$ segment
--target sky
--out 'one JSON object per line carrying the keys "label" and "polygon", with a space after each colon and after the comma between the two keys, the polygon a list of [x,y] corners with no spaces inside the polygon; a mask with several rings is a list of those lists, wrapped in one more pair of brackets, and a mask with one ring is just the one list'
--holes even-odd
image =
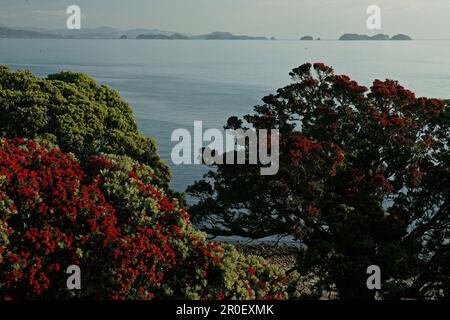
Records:
{"label": "sky", "polygon": [[[82,27],[91,27],[110,26],[122,29],[147,28],[157,28],[162,30],[200,34],[216,31],[227,31],[237,34],[258,35],[283,39],[297,38],[304,35],[310,35],[327,39],[334,39],[347,32],[373,34],[381,32],[389,34],[406,33],[417,39],[450,39],[450,0],[68,0],[0,0],[0,24],[13,27],[36,27],[57,29],[65,28],[67,19],[66,8],[74,4],[81,8],[82,16]],[[368,16],[366,12],[368,5],[378,5],[381,9],[381,30],[368,30],[366,26]]]}

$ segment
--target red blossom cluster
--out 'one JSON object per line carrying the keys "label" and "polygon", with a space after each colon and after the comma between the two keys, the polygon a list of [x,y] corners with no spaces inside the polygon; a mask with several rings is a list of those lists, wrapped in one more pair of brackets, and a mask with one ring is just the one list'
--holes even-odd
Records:
{"label": "red blossom cluster", "polygon": [[308,154],[312,151],[316,149],[320,149],[322,148],[321,144],[315,142],[306,137],[306,136],[299,133],[300,134],[293,134],[291,138],[292,140],[292,146],[289,152],[291,157],[291,163],[295,164],[296,163],[298,164],[299,160],[304,156]]}
{"label": "red blossom cluster", "polygon": [[[222,265],[227,253],[219,244],[206,241],[205,236],[194,229],[189,220],[189,214],[166,196],[164,191],[152,184],[154,177],[151,170],[131,160],[109,158],[105,156],[95,156],[87,160],[85,170],[74,158],[47,144],[23,139],[1,140],[0,153],[0,298],[62,298],[77,295],[83,297],[103,299],[140,299],[196,297],[200,299],[216,299],[231,298],[235,294],[226,289],[223,276],[226,271]],[[77,294],[66,289],[65,282],[67,276],[64,271],[71,265],[80,265],[83,277],[83,290]],[[265,283],[275,278],[257,277],[265,272],[253,266],[248,276]],[[261,297],[275,295],[282,283],[267,286]],[[236,277],[235,282],[244,285],[245,278]],[[131,193],[137,197],[131,202],[126,199]],[[132,165],[131,170],[127,168],[128,163]],[[209,284],[202,289],[202,284]]]}
{"label": "red blossom cluster", "polygon": [[377,79],[373,83],[371,90],[371,95],[376,96],[383,97],[387,99],[393,99],[393,98],[401,100],[405,100],[409,99],[410,100],[415,101],[416,97],[414,93],[406,89],[402,86],[396,81],[387,79],[388,80],[382,81]]}
{"label": "red blossom cluster", "polygon": [[445,104],[445,103],[442,99],[428,98],[423,97],[418,99],[418,102],[419,106],[424,113],[429,113],[427,112],[434,114],[442,112],[444,108]]}
{"label": "red blossom cluster", "polygon": [[346,94],[350,94],[354,96],[360,95],[364,93],[368,90],[368,88],[364,86],[360,86],[356,81],[350,79],[348,76],[344,75],[336,75],[334,76],[333,77],[333,84],[336,91],[342,91],[342,93]]}
{"label": "red blossom cluster", "polygon": [[31,140],[15,139],[1,141],[0,154],[0,194],[11,201],[11,207],[0,209],[0,220],[8,226],[7,233],[8,242],[0,245],[0,252],[7,258],[0,261],[0,292],[7,292],[9,296],[33,297],[43,295],[46,291],[55,290],[54,285],[61,285],[57,276],[55,281],[51,281],[55,274],[61,272],[60,268],[81,262],[78,252],[86,250],[91,246],[105,247],[118,236],[119,231],[116,226],[116,219],[113,208],[108,204],[95,184],[82,185],[83,173],[79,165],[69,156],[54,148],[48,148]]}
{"label": "red blossom cluster", "polygon": [[380,113],[382,114],[377,114],[373,115],[373,120],[374,120],[378,122],[384,127],[403,127],[403,126],[408,123],[412,123],[410,118],[403,118],[397,115],[390,115],[385,112]]}

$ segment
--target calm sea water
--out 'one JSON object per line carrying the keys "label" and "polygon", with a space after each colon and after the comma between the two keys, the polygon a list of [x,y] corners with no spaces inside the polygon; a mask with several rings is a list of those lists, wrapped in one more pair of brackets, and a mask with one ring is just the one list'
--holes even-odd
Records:
{"label": "calm sea water", "polygon": [[324,62],[334,67],[337,72],[346,74],[367,86],[376,78],[382,79],[389,78],[396,79],[419,95],[450,98],[450,41],[368,42],[316,41],[312,42],[290,41],[214,41],[104,40],[46,40],[0,39],[0,63],[15,69],[29,69],[41,76],[63,70],[75,70],[88,73],[100,82],[119,90],[122,96],[131,104],[142,133],[157,139],[161,156],[172,166],[174,174],[173,187],[181,192],[195,180],[201,178],[206,169],[201,166],[173,166],[170,160],[170,152],[175,143],[170,141],[171,132],[177,128],[185,128],[193,132],[193,121],[202,120],[205,128],[221,128],[229,116],[250,113],[253,106],[259,103],[262,97],[289,83],[288,71],[306,62]]}

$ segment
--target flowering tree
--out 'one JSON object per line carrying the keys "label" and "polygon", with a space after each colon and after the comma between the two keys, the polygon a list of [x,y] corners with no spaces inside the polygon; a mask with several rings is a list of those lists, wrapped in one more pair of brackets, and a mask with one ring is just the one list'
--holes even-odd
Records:
{"label": "flowering tree", "polygon": [[[260,258],[242,256],[234,248],[205,241],[205,234],[194,229],[189,220],[189,216],[176,200],[169,199],[162,188],[154,183],[160,180],[153,169],[123,156],[109,155],[97,155],[80,164],[77,160],[45,142],[17,138],[0,140],[0,299],[38,299],[79,297],[86,299],[272,299],[283,299],[287,297],[286,293],[287,279],[279,269],[268,265]],[[82,273],[82,286],[80,291],[67,291],[65,270],[72,265],[79,265]]]}
{"label": "flowering tree", "polygon": [[64,270],[69,266],[75,264],[91,272],[87,277],[92,281],[97,280],[102,284],[102,266],[108,258],[108,244],[117,238],[119,231],[116,224],[117,220],[114,210],[105,200],[96,184],[82,185],[83,172],[77,163],[69,156],[63,154],[58,149],[42,146],[31,140],[16,139],[12,140],[1,140],[0,153],[0,220],[2,226],[0,248],[0,297],[23,298],[58,296],[65,297],[66,291]]}
{"label": "flowering tree", "polygon": [[19,137],[32,139],[42,137],[57,144],[63,152],[73,152],[79,159],[83,160],[100,152],[111,154],[126,155],[149,165],[156,169],[156,173],[160,179],[159,185],[167,185],[170,179],[170,170],[160,159],[157,153],[155,141],[139,133],[131,108],[120,96],[117,91],[111,89],[105,85],[99,86],[95,80],[85,74],[69,71],[50,75],[46,78],[35,77],[29,70],[12,71],[4,66],[0,66],[0,137],[12,138]]}
{"label": "flowering tree", "polygon": [[[213,235],[237,235],[255,239],[275,235],[291,235],[302,244],[297,265],[300,274],[318,276],[317,290],[337,288],[340,298],[374,298],[375,292],[366,288],[366,268],[371,265],[381,266],[383,284],[380,293],[386,297],[449,297],[450,293],[448,266],[450,217],[449,212],[449,107],[443,100],[420,98],[394,80],[375,81],[369,90],[346,76],[336,75],[330,67],[318,63],[313,65],[305,64],[292,71],[293,83],[264,98],[263,105],[255,107],[255,113],[244,117],[249,126],[259,129],[278,129],[280,133],[280,170],[276,176],[261,176],[258,165],[219,165],[202,180],[188,188],[188,192],[200,200],[191,209],[194,221],[202,225],[204,230]],[[228,120],[227,128],[246,130],[244,120],[233,117]]]}

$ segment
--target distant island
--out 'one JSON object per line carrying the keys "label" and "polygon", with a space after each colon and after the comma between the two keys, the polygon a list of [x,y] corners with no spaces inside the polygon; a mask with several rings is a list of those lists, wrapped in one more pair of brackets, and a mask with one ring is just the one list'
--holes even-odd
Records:
{"label": "distant island", "polygon": [[[215,31],[211,33],[200,35],[160,30],[161,29],[142,29],[122,30],[110,27],[88,28],[84,28],[79,30],[59,29],[28,28],[24,27],[20,28],[15,28],[0,26],[0,38],[59,39],[127,39],[150,40],[277,40],[274,37],[268,38],[261,36],[238,35],[228,32]],[[390,40],[399,41],[412,40],[412,38],[405,34],[398,34],[391,37],[386,34],[378,34],[371,36],[364,34],[346,33],[339,38],[339,40],[356,41]],[[306,35],[299,39],[303,41],[309,41],[314,40],[314,36]],[[321,41],[321,38],[316,39]]]}
{"label": "distant island", "polygon": [[264,37],[258,37],[243,35],[235,35],[231,33],[227,32],[216,32],[218,31],[212,33],[203,35],[195,36],[187,36],[182,34],[176,33],[171,35],[155,34],[150,34],[146,35],[146,34],[139,35],[136,39],[142,39],[165,40],[222,40],[269,40]]}
{"label": "distant island", "polygon": [[409,36],[404,34],[400,34],[393,36],[391,39],[391,40],[404,41],[412,40],[413,39]]}
{"label": "distant island", "polygon": [[346,41],[372,41],[401,40],[412,40],[412,38],[407,35],[401,34],[396,35],[391,38],[389,35],[385,34],[377,34],[373,36],[369,36],[365,34],[346,33],[339,38],[339,40]]}
{"label": "distant island", "polygon": [[[53,30],[37,28],[25,28],[17,29],[0,26],[0,38],[37,38],[60,39],[139,39],[162,40],[250,40],[268,40],[268,38],[260,36],[236,35],[229,32],[222,32],[216,31],[208,34],[200,35],[194,35],[186,33],[180,33],[160,30],[158,29],[136,29],[125,31],[119,29],[108,27],[92,28],[85,28],[78,30],[71,30],[65,29]],[[276,38],[270,38],[273,40]]]}
{"label": "distant island", "polygon": [[265,37],[257,36],[237,35],[227,32],[221,32],[217,31],[209,34],[197,36],[192,36],[191,39],[195,39],[214,40],[269,40]]}
{"label": "distant island", "polygon": [[142,34],[136,37],[136,39],[144,39],[163,40],[185,40],[190,39],[189,37],[178,33],[176,33],[172,35],[155,34],[151,34],[145,35],[147,34]]}

